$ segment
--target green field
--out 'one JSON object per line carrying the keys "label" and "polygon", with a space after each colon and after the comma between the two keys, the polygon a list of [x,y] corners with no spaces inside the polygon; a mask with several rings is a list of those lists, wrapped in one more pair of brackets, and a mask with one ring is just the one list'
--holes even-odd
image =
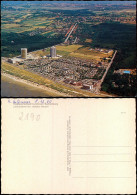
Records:
{"label": "green field", "polygon": [[66,56],[69,56],[85,59],[98,61],[102,61],[100,60],[107,57],[112,57],[113,53],[113,51],[108,54],[105,54],[102,52],[91,50],[90,51],[90,47],[86,47],[82,45],[71,45],[65,46],[66,45],[62,46],[56,46],[57,52],[58,54]]}
{"label": "green field", "polygon": [[81,45],[70,45],[66,46],[57,46],[56,49],[59,50],[69,52],[73,52],[77,50],[81,47],[83,46]]}
{"label": "green field", "polygon": [[36,29],[37,28],[44,28],[50,26],[52,23],[54,18],[52,17],[45,17],[47,16],[41,17],[39,13],[36,16],[36,12],[31,11],[33,12],[31,13],[32,12],[25,10],[27,11],[25,11],[21,13],[18,11],[6,11],[2,12],[2,19],[1,24],[2,22],[1,28],[2,32],[9,32],[20,33],[28,31],[32,31]]}

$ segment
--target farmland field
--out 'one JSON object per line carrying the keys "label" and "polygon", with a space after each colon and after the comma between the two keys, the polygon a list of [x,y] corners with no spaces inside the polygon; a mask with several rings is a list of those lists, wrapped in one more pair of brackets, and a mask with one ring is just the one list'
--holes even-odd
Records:
{"label": "farmland field", "polygon": [[57,52],[57,53],[61,52],[59,53],[63,55],[63,53],[64,51],[69,53],[66,53],[70,56],[76,57],[79,58],[92,60],[101,61],[101,59],[105,58],[112,57],[113,53],[113,50],[111,51],[107,54],[106,54],[102,52],[96,51],[88,47],[84,47],[83,45],[71,45],[67,46],[56,46]]}
{"label": "farmland field", "polygon": [[56,49],[59,50],[63,51],[72,52],[77,51],[77,48],[78,50],[81,46],[82,48],[82,45],[71,45],[67,46],[56,46]]}

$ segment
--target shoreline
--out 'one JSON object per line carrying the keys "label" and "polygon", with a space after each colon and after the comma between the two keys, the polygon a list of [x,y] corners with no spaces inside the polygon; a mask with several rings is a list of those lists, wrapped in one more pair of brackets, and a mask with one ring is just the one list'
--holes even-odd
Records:
{"label": "shoreline", "polygon": [[64,93],[59,92],[51,88],[45,87],[47,86],[37,84],[27,80],[23,79],[20,78],[6,73],[3,73],[2,71],[1,76],[4,76],[13,80],[17,82],[21,82],[20,83],[28,85],[32,87],[44,90],[46,91],[44,92],[48,91],[46,92],[52,93],[56,96],[54,97],[58,96],[67,97],[69,96],[70,97],[73,97],[69,95]]}
{"label": "shoreline", "polygon": [[[71,95],[66,93],[66,94],[53,89],[46,86],[35,83],[32,82],[18,77],[12,75],[4,72],[1,72],[1,76],[3,76],[7,78],[12,79],[12,80],[21,84],[27,85],[34,88],[41,90],[46,93],[46,92],[49,93],[50,96],[53,97],[75,97]],[[95,94],[93,94],[95,95],[91,97],[116,97],[114,96],[116,95],[111,95],[107,94],[100,92],[102,93],[97,94],[99,95]],[[79,93],[80,95],[80,92],[72,91],[76,94]],[[89,96],[85,94],[84,96],[87,97],[91,98],[89,97],[91,96]],[[82,93],[81,95],[83,95]]]}

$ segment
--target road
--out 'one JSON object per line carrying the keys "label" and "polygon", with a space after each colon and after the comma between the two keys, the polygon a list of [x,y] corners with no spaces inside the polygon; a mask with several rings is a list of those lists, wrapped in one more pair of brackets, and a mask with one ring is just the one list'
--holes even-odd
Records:
{"label": "road", "polygon": [[64,42],[66,43],[68,39],[73,31],[77,24],[77,22],[73,27],[69,34],[68,35]]}
{"label": "road", "polygon": [[101,88],[101,86],[108,72],[108,71],[112,64],[117,52],[117,50],[116,50],[111,60],[111,61],[106,69],[106,70],[101,80],[100,81],[99,86],[98,84],[98,89],[96,90],[100,90]]}
{"label": "road", "polygon": [[77,39],[77,37],[76,37],[73,43],[74,45],[76,43]]}

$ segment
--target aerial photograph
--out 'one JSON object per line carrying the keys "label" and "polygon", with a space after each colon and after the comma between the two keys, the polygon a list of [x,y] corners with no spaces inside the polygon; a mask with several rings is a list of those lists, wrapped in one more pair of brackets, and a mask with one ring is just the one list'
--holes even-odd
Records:
{"label": "aerial photograph", "polygon": [[1,96],[4,97],[136,97],[137,93],[136,80],[136,1],[1,1]]}

